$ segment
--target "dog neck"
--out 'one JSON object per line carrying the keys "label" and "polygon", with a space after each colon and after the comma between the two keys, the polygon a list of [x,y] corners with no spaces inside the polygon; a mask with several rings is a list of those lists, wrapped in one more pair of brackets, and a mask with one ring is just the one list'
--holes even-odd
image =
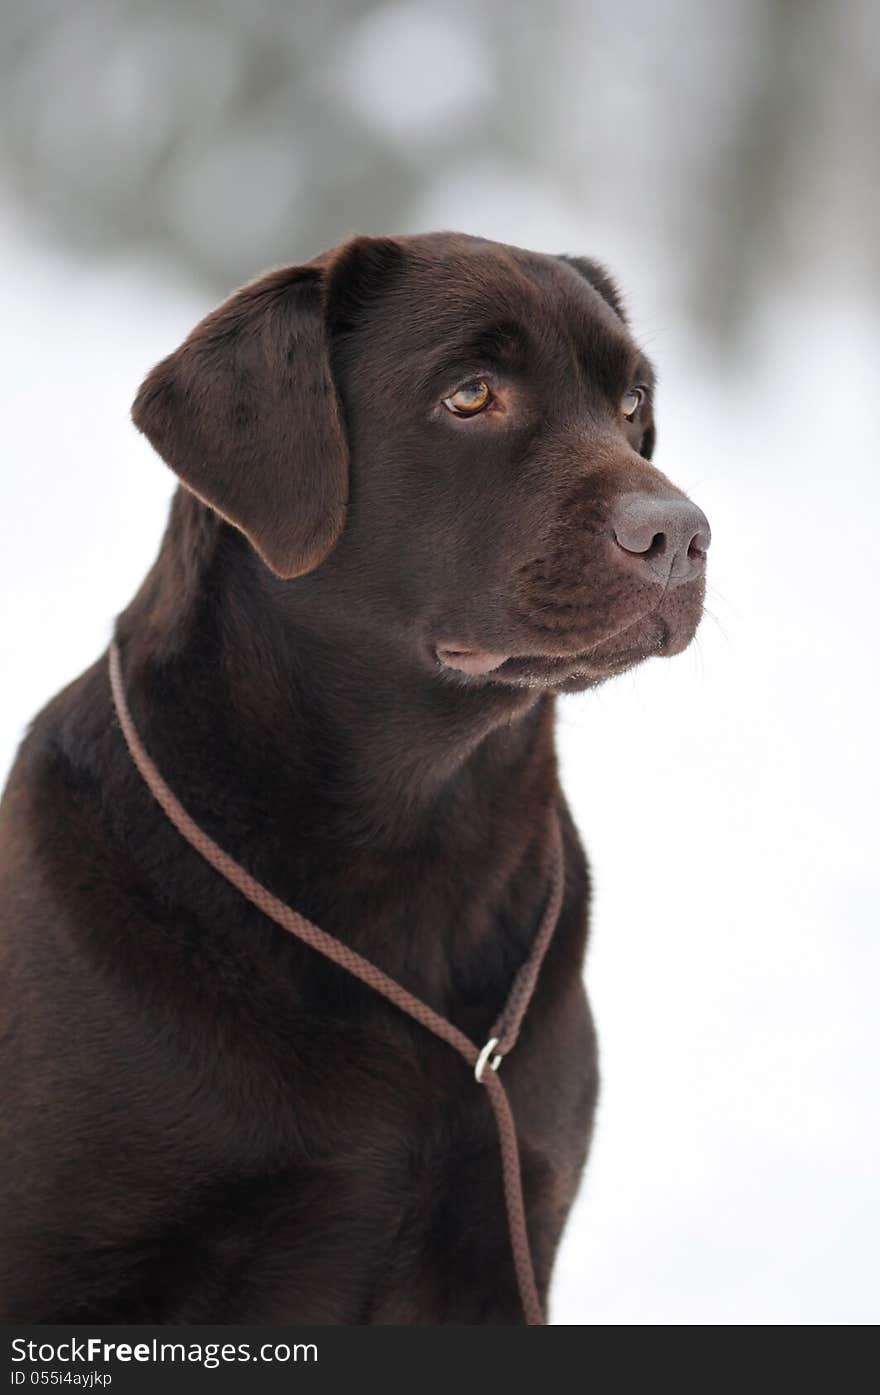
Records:
{"label": "dog neck", "polygon": [[484,805],[529,800],[540,814],[552,797],[556,779],[552,695],[490,684],[447,681],[356,630],[336,632],[287,586],[273,585],[243,537],[182,490],[175,499],[159,559],[118,625],[130,700],[149,749],[184,802],[188,788],[223,805],[238,802],[237,824],[258,827],[269,818],[292,838],[345,848],[401,850],[439,839],[458,843],[470,829],[492,827],[493,820],[473,817]]}

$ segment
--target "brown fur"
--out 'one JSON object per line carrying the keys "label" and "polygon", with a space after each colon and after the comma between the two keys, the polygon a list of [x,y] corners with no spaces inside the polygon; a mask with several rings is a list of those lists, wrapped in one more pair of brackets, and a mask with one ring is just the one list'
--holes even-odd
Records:
{"label": "brown fur", "polygon": [[[157,562],[117,626],[131,708],[147,747],[182,802],[210,834],[279,896],[375,961],[477,1040],[483,1039],[527,950],[542,907],[550,809],[561,811],[567,880],[561,918],[520,1042],[502,1068],[520,1131],[530,1233],[542,1297],[586,1155],[597,1085],[595,1041],[581,980],[588,886],[585,860],[557,780],[553,733],[555,694],[591,686],[649,655],[682,649],[700,618],[703,576],[664,589],[614,542],[615,502],[623,495],[684,498],[653,466],[652,370],[627,331],[616,290],[601,267],[451,234],[353,241],[306,266],[276,271],[233,296],[147,377],[134,417],[182,480]],[[181,842],[138,779],[113,718],[104,656],[43,710],[24,741],[0,807],[4,1101],[0,1201],[0,1314],[9,1322],[519,1323],[493,1123],[485,1096],[452,1051],[260,916]],[[468,421],[450,416],[441,400],[469,375],[492,378],[498,408]],[[444,642],[509,655],[493,673],[466,675],[437,660]],[[620,397],[636,381],[649,391],[632,422],[620,417]]]}

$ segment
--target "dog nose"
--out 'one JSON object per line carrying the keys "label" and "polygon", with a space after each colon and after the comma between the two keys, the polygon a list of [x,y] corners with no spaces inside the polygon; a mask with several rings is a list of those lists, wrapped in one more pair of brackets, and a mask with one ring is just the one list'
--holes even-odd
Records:
{"label": "dog nose", "polygon": [[620,497],[613,511],[611,521],[615,541],[646,579],[663,585],[676,586],[694,579],[704,571],[711,534],[707,519],[701,509],[686,499],[660,497],[643,493],[632,493]]}

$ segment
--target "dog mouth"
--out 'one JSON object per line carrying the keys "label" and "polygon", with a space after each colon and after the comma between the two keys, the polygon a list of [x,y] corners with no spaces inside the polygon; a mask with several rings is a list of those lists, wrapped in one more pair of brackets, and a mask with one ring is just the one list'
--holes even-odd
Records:
{"label": "dog mouth", "polygon": [[553,647],[537,644],[503,650],[455,642],[437,643],[433,648],[434,661],[441,669],[474,678],[520,686],[589,686],[622,673],[648,658],[676,654],[686,647],[693,636],[699,616],[666,617],[656,606],[584,646],[572,634],[570,647],[566,647],[564,636],[554,637]]}
{"label": "dog mouth", "polygon": [[511,643],[493,637],[485,646],[454,630],[428,647],[435,668],[481,683],[554,688],[564,692],[589,687],[621,673],[650,658],[677,655],[690,645],[702,617],[704,586],[702,579],[696,584],[663,589],[659,596],[641,598],[641,605],[627,606],[614,617],[607,614],[603,626],[594,611],[578,612],[575,622],[550,631],[547,622],[556,618],[545,610],[513,617]]}
{"label": "dog mouth", "polygon": [[[662,652],[669,639],[668,625],[657,617],[653,617],[655,623],[650,626],[650,632],[639,636],[640,643],[610,646],[608,640],[601,641],[585,650],[570,652],[548,652],[510,653],[444,644],[435,646],[435,658],[442,668],[469,676],[496,676],[499,681],[513,682],[530,680],[549,682],[568,680],[580,676],[597,680],[617,674],[655,653]],[[642,622],[637,622],[626,630],[637,629]]]}

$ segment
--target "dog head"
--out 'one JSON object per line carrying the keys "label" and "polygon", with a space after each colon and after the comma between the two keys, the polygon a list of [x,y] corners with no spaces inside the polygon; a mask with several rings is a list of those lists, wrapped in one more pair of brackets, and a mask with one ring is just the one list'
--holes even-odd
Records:
{"label": "dog head", "polygon": [[653,369],[629,333],[618,292],[605,270],[587,258],[542,255],[456,233],[394,238],[358,237],[305,265],[277,270],[235,293],[148,376],[133,407],[134,420],[187,487],[244,535],[263,562],[279,604],[307,605],[317,624],[421,666],[443,682],[577,689],[591,685],[651,655],[676,653],[689,644],[701,616],[709,528],[703,513],[654,466]]}

